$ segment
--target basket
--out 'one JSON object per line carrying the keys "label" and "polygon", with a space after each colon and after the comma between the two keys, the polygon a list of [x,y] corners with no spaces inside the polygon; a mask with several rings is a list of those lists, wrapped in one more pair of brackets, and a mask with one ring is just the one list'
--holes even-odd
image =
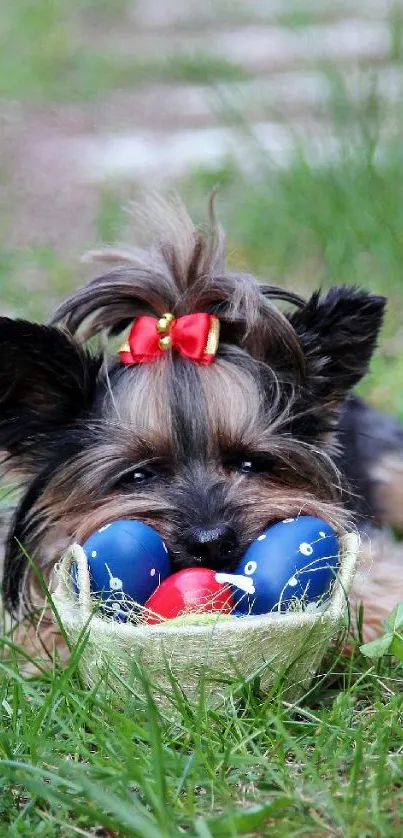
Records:
{"label": "basket", "polygon": [[[347,595],[354,577],[359,549],[359,538],[354,532],[341,536],[341,563],[330,598],[316,610],[294,611],[257,616],[234,617],[199,625],[167,622],[155,625],[135,625],[104,618],[93,612],[86,555],[80,545],[72,545],[62,559],[57,570],[58,582],[53,599],[69,640],[74,644],[83,634],[87,635],[80,661],[81,673],[90,688],[104,679],[119,692],[131,678],[138,662],[154,687],[157,699],[169,697],[174,683],[178,682],[185,695],[190,698],[196,694],[201,683],[205,693],[216,700],[224,685],[241,675],[246,681],[259,676],[261,692],[267,693],[280,675],[287,700],[295,700],[308,688],[331,640],[335,637],[344,621],[347,605]],[[74,563],[77,567],[78,595],[72,580],[71,568]]]}

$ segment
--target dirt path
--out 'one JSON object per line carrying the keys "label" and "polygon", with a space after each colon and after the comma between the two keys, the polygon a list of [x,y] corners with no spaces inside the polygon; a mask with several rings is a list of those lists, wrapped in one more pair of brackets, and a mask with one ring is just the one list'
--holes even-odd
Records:
{"label": "dirt path", "polygon": [[[312,157],[334,154],[334,139],[328,117],[328,76],[322,71],[330,63],[337,67],[352,98],[358,102],[371,83],[374,67],[379,68],[378,89],[387,102],[397,101],[402,91],[402,72],[398,65],[388,65],[394,43],[385,5],[381,0],[361,0],[353,5],[342,0],[334,4],[297,3],[217,0],[200,6],[185,0],[170,5],[161,0],[138,0],[107,25],[90,16],[75,33],[77,44],[95,46],[113,58],[132,55],[151,64],[166,60],[167,72],[164,81],[147,80],[135,87],[114,90],[85,103],[32,104],[6,101],[0,107],[2,124],[0,148],[3,178],[2,210],[8,220],[3,236],[11,247],[48,246],[65,255],[75,254],[98,237],[94,222],[99,204],[99,191],[109,186],[123,190],[132,183],[161,188],[196,165],[216,165],[225,157],[232,154],[241,166],[248,163],[248,154],[229,125],[232,111],[244,118],[275,165],[287,165],[297,137]],[[213,68],[218,59],[225,64],[213,85],[177,80],[179,62],[187,62],[190,77],[195,77],[198,60]],[[226,63],[240,78],[222,82]]]}

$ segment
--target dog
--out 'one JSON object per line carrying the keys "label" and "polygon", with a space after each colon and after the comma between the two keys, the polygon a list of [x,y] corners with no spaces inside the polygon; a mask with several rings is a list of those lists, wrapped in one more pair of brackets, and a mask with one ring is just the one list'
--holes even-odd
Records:
{"label": "dog", "polygon": [[[0,447],[5,453],[2,470],[20,484],[20,498],[7,536],[2,593],[8,611],[20,619],[43,599],[28,554],[48,581],[55,563],[70,542],[81,542],[100,526],[122,517],[142,520],[160,532],[171,554],[174,571],[199,565],[230,573],[248,546],[265,527],[281,519],[306,514],[321,517],[339,529],[355,526],[372,534],[401,519],[403,431],[394,420],[376,413],[352,392],[367,371],[382,323],[386,299],[359,288],[339,286],[306,299],[280,288],[259,283],[254,276],[226,268],[224,238],[211,210],[208,230],[196,229],[180,202],[153,202],[142,212],[143,223],[157,230],[151,249],[107,249],[92,254],[93,260],[106,266],[101,273],[61,304],[48,325],[0,317]],[[378,552],[366,591],[357,590],[353,601],[364,601],[368,638],[399,597],[396,575],[400,564]],[[109,347],[128,336],[130,340],[111,358],[93,339],[106,335]]]}

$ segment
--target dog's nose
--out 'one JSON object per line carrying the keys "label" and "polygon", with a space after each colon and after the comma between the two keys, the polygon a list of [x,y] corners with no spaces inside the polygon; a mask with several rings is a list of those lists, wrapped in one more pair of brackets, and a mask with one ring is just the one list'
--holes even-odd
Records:
{"label": "dog's nose", "polygon": [[186,539],[186,546],[189,553],[194,557],[200,560],[206,566],[215,565],[221,565],[226,559],[230,560],[238,545],[238,540],[235,532],[232,527],[226,524],[221,524],[216,526],[208,527],[193,528]]}

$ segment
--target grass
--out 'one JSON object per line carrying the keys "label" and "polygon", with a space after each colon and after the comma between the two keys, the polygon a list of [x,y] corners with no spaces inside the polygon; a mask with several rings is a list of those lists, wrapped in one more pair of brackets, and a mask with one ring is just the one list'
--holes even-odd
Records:
{"label": "grass", "polygon": [[[314,25],[318,19],[318,10],[320,18],[320,12],[317,8],[316,12],[313,8],[300,7],[297,3],[295,6],[278,13],[275,19],[277,25],[296,30]],[[327,10],[327,17],[329,14],[329,10]]]}
{"label": "grass", "polygon": [[307,704],[296,707],[283,702],[279,687],[265,700],[258,695],[255,684],[233,683],[224,700],[213,709],[200,694],[195,700],[186,700],[181,692],[161,709],[140,668],[119,700],[98,686],[90,690],[82,684],[77,667],[82,648],[79,643],[67,668],[55,661],[49,672],[30,680],[22,677],[13,646],[1,664],[0,703],[0,822],[3,835],[87,836],[94,827],[105,827],[102,835],[158,837],[187,835],[197,837],[250,835],[335,835],[354,837],[397,834],[403,825],[402,789],[402,666],[384,658],[375,666],[362,657],[355,646],[348,657],[331,651],[324,667],[326,674]]}
{"label": "grass", "polygon": [[[68,4],[61,0],[20,0],[13,4],[3,4],[0,10],[0,97],[40,102],[48,100],[61,102],[90,100],[115,89],[129,89],[145,83],[177,81],[207,84],[213,80],[230,81],[246,79],[247,75],[240,66],[215,54],[207,52],[172,51],[161,55],[158,42],[145,53],[137,55],[135,46],[130,50],[121,49],[121,28],[115,44],[113,37],[109,39],[110,28],[124,25],[136,37],[136,27],[129,15],[129,4],[120,0],[108,4],[101,2],[96,10],[93,3],[86,0],[75,0]],[[84,27],[85,39],[80,33]]]}

